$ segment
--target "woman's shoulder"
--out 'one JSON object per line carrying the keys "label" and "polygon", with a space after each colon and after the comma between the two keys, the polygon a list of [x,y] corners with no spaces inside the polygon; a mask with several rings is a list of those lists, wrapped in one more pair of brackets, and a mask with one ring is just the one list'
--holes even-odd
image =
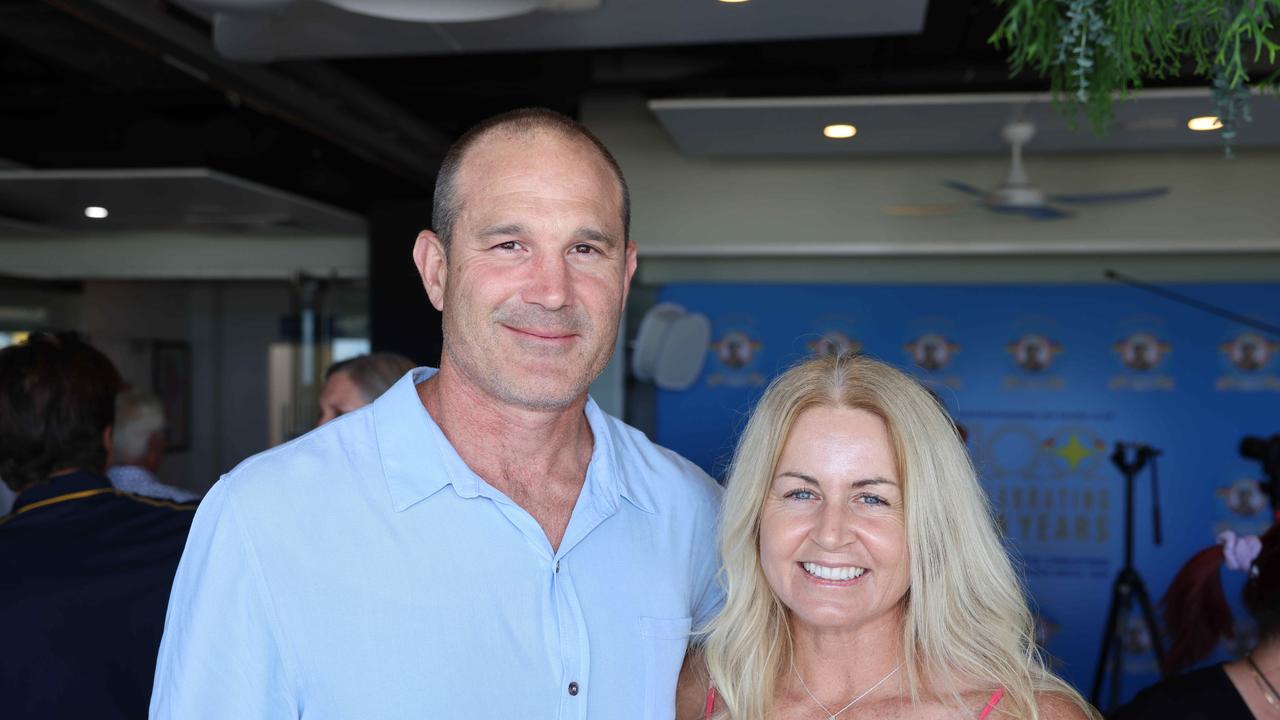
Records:
{"label": "woman's shoulder", "polygon": [[1100,716],[1095,713],[1088,712],[1070,695],[1062,692],[1046,691],[1036,694],[1037,709],[1041,720],[1094,720]]}

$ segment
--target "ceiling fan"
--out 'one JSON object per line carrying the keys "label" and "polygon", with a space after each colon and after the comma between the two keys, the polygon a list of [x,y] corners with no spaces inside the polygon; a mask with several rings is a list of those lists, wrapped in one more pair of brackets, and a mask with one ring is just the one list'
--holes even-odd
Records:
{"label": "ceiling fan", "polygon": [[[1166,195],[1171,191],[1169,187],[1152,187],[1121,191],[1068,194],[1047,194],[1031,183],[1023,166],[1021,149],[1035,134],[1035,124],[1019,119],[1004,126],[1002,136],[1011,146],[1012,156],[1010,169],[1004,181],[993,190],[987,191],[967,183],[951,179],[942,180],[946,187],[978,198],[976,205],[998,213],[1023,215],[1034,220],[1052,220],[1070,217],[1072,213],[1055,205],[1083,205],[1110,204],[1143,200]],[[950,213],[969,205],[914,205],[886,207],[885,212],[892,215],[928,215]]]}

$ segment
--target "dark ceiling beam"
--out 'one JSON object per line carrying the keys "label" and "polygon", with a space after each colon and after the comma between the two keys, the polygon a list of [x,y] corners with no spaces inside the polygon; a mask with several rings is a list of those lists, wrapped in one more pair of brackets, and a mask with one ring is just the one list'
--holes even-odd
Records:
{"label": "dark ceiling beam", "polygon": [[46,0],[50,5],[119,38],[184,71],[234,100],[288,123],[354,153],[425,188],[431,188],[436,171],[451,139],[387,100],[321,62],[295,63],[283,68],[233,62],[218,55],[207,33],[153,0]]}

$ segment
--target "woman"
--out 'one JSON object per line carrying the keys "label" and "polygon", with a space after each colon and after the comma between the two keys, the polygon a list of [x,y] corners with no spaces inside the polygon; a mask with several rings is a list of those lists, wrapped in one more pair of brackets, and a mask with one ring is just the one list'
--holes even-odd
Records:
{"label": "woman", "polygon": [[1221,567],[1248,573],[1243,593],[1245,607],[1258,623],[1259,642],[1243,659],[1217,664],[1172,678],[1143,691],[1112,716],[1117,720],[1141,720],[1172,717],[1213,720],[1248,720],[1252,718],[1280,718],[1280,594],[1280,533],[1274,525],[1263,537],[1236,537],[1230,530],[1219,535],[1219,543],[1196,554],[1178,573],[1162,601],[1165,623],[1174,641],[1166,662],[1169,673],[1180,671],[1206,658],[1222,638],[1234,635],[1232,616],[1222,588]]}
{"label": "woman", "polygon": [[326,371],[325,382],[318,400],[319,409],[316,423],[317,427],[333,420],[342,415],[365,406],[375,401],[415,365],[411,360],[398,354],[385,352],[357,356],[334,363]]}
{"label": "woman", "polygon": [[1083,718],[1097,715],[1072,688],[1046,670],[1033,643],[1033,624],[1021,586],[997,534],[988,505],[952,422],[920,384],[882,362],[848,354],[811,359],[789,370],[770,385],[746,427],[733,462],[722,513],[721,544],[727,595],[725,607],[707,632],[703,680],[688,672],[685,684],[702,683],[704,705],[698,716],[749,720],[804,718]]}

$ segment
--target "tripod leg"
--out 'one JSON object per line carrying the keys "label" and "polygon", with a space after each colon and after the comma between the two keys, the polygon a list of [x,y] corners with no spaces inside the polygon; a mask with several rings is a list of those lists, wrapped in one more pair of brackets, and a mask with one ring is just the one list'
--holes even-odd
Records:
{"label": "tripod leg", "polygon": [[1120,583],[1118,589],[1118,615],[1115,622],[1115,633],[1113,637],[1114,649],[1114,659],[1111,669],[1111,678],[1108,697],[1108,710],[1115,710],[1119,705],[1120,692],[1123,678],[1124,658],[1125,649],[1123,640],[1132,611],[1132,595],[1128,583]]}
{"label": "tripod leg", "polygon": [[[1108,659],[1112,654],[1113,647],[1118,637],[1117,629],[1118,607],[1118,586],[1114,586],[1104,627],[1093,684],[1090,695],[1090,702],[1098,708]],[[1115,650],[1120,650],[1119,646]]]}
{"label": "tripod leg", "polygon": [[1143,582],[1139,578],[1134,587],[1150,638],[1152,648],[1162,676],[1167,676],[1162,640],[1156,620],[1152,605]]}

